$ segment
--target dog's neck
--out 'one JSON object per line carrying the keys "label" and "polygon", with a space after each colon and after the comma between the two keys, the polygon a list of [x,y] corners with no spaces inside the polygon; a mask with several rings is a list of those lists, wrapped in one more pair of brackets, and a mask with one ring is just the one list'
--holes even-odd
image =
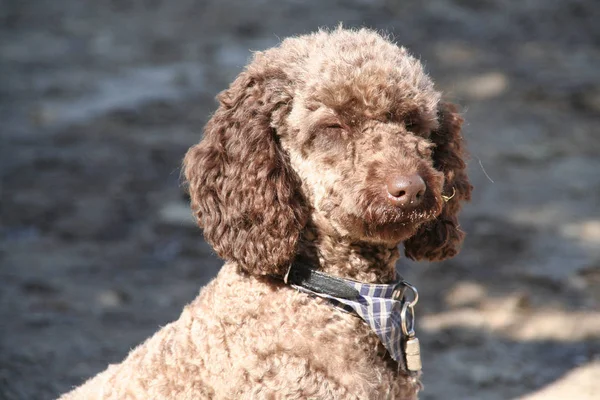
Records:
{"label": "dog's neck", "polygon": [[334,234],[326,234],[310,225],[302,235],[298,248],[298,256],[303,260],[314,266],[318,266],[319,270],[330,275],[346,278],[366,283],[389,283],[396,278],[395,264],[399,256],[398,245],[375,244],[361,241],[356,241]]}

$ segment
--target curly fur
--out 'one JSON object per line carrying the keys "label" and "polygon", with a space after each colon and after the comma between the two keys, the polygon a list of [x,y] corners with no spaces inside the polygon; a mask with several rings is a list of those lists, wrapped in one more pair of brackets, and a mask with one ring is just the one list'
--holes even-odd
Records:
{"label": "curly fur", "polygon": [[[294,257],[303,257],[327,273],[367,282],[388,282],[394,279],[399,244],[403,242],[407,256],[414,259],[441,260],[456,255],[464,236],[457,219],[461,203],[470,198],[471,186],[466,175],[460,117],[455,106],[445,103],[416,59],[374,31],[339,29],[285,40],[279,47],[255,54],[254,59],[225,92],[219,95],[220,106],[206,126],[203,140],[189,150],[184,161],[184,173],[188,183],[193,211],[208,241],[227,262],[218,275],[183,312],[181,316],[131,352],[124,362],[113,366],[62,398],[67,399],[146,399],[150,398],[285,399],[416,399],[420,384],[417,378],[402,374],[377,338],[361,320],[284,285],[281,278]],[[421,175],[427,188],[419,207],[406,208],[392,204],[387,197],[386,178],[397,173]]]}
{"label": "curly fur", "polygon": [[284,78],[280,72],[265,65],[242,73],[233,83],[230,88],[219,95],[220,107],[205,128],[204,140],[189,151],[184,160],[185,174],[188,180],[192,203],[199,225],[204,228],[204,236],[222,258],[234,261],[244,270],[264,274],[275,272],[283,273],[283,269],[294,254],[297,240],[308,215],[300,190],[300,181],[291,169],[287,157],[277,143],[276,130],[271,126],[275,120],[271,117],[283,113],[288,107],[289,97],[279,89]]}
{"label": "curly fur", "polygon": [[435,145],[435,150],[433,155],[434,167],[445,174],[444,192],[452,195],[436,219],[421,226],[416,234],[404,242],[406,256],[415,260],[431,260],[436,261],[446,259],[456,255],[464,238],[464,232],[459,229],[458,216],[461,206],[461,201],[470,200],[472,186],[469,181],[466,172],[466,165],[463,159],[465,151],[460,132],[463,120],[457,112],[456,106],[448,103],[441,105],[439,113],[440,125],[438,129],[432,133],[432,141]]}

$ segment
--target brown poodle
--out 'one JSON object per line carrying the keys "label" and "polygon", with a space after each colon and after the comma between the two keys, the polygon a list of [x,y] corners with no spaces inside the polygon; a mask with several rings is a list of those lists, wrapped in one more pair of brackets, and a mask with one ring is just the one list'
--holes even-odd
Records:
{"label": "brown poodle", "polygon": [[183,164],[195,214],[207,240],[227,263],[178,318],[131,352],[124,362],[110,367],[62,399],[414,399],[420,387],[418,374],[410,373],[395,361],[369,326],[354,313],[347,313],[327,300],[295,289],[283,281],[291,262],[298,257],[325,274],[367,283],[390,283],[396,278],[395,263],[399,256],[398,245],[403,241],[406,257],[417,260],[441,260],[456,255],[464,236],[457,218],[462,201],[469,200],[472,187],[465,172],[464,149],[460,132],[462,120],[453,105],[440,102],[440,95],[416,58],[375,32],[364,29],[356,31],[341,29],[283,40],[279,47],[258,53],[227,90],[219,95],[220,106],[206,126],[203,140],[188,151]]}

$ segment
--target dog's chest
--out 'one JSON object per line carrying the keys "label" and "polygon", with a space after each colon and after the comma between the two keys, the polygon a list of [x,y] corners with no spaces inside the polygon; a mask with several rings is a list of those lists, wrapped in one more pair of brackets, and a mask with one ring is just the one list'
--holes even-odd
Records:
{"label": "dog's chest", "polygon": [[[382,393],[390,393],[399,398],[412,398],[418,387],[418,381],[399,373],[397,364],[391,358],[374,332],[358,317],[335,308],[326,300],[312,297],[287,286],[239,275],[225,266],[217,278],[191,306],[200,335],[195,337],[197,347],[202,347],[201,357],[213,376],[226,376],[227,387],[236,392],[228,393],[235,398],[241,393],[256,392],[267,387],[276,393],[303,398],[332,398],[331,393],[339,393],[334,398],[346,398],[350,392],[364,399],[377,398]],[[397,393],[412,393],[398,397]]]}
{"label": "dog's chest", "polygon": [[261,354],[269,354],[276,359],[285,356],[304,360],[310,369],[319,370],[343,371],[344,374],[368,375],[373,373],[373,367],[377,365],[378,373],[397,375],[397,365],[389,356],[375,333],[356,315],[342,311],[326,300],[300,293],[289,287],[269,288],[258,288],[253,284],[240,290],[245,296],[236,300],[230,299],[223,309],[224,327],[232,337],[231,342],[243,343],[244,349],[239,351]]}

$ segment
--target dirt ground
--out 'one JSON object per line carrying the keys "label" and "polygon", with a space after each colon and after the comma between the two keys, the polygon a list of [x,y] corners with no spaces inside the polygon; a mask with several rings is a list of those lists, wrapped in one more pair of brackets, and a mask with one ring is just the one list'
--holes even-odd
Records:
{"label": "dirt ground", "polygon": [[284,37],[343,22],[347,26],[366,26],[384,30],[420,57],[447,98],[462,105],[467,123],[465,133],[471,153],[470,174],[477,189],[461,220],[468,237],[461,255],[448,262],[424,265],[401,260],[397,268],[420,289],[418,330],[424,356],[424,399],[600,399],[600,59],[600,1],[387,0],[308,1],[292,0],[110,0],[0,0],[0,399],[50,399],[124,357],[132,347],[174,318],[221,266],[191,221],[179,179],[179,166],[186,149],[200,139],[202,127],[215,107],[214,97],[241,70],[251,51],[271,47]]}

